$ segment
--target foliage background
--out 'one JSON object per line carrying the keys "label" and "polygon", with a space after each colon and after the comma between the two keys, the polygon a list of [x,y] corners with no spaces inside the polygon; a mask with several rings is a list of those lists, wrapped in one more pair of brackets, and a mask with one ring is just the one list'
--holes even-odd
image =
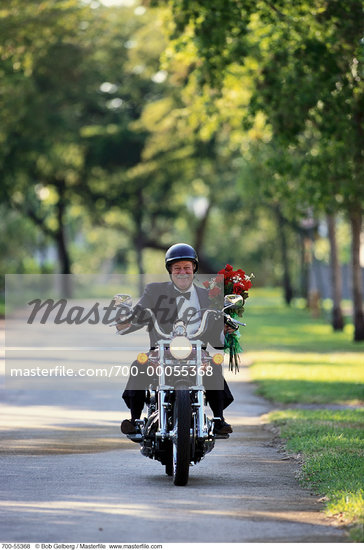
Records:
{"label": "foliage background", "polygon": [[[364,44],[360,23],[363,19],[362,3],[357,0],[274,2],[173,0],[165,1],[111,0],[16,0],[0,8],[0,103],[2,118],[0,133],[0,224],[1,272],[162,272],[164,250],[175,241],[190,242],[198,250],[202,271],[215,272],[227,262],[255,273],[257,286],[282,285],[287,304],[300,295],[308,300],[316,289],[312,273],[319,263],[328,265],[336,249],[337,271],[341,264],[350,264],[353,282],[332,283],[319,291],[340,304],[341,287],[352,296],[356,340],[364,338],[360,263],[364,263],[360,242],[363,204],[363,90],[362,67]],[[330,222],[336,231],[335,243],[330,236]]]}

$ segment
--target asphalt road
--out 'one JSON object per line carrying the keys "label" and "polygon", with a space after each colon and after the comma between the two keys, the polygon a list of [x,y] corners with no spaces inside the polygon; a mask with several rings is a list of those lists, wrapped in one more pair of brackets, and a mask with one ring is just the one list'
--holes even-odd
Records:
{"label": "asphalt road", "polygon": [[191,468],[189,485],[185,487],[175,487],[160,464],[142,456],[138,446],[119,433],[120,419],[126,416],[126,409],[121,403],[121,389],[116,385],[106,389],[85,391],[28,390],[24,388],[8,390],[2,389],[3,396],[1,432],[1,503],[0,540],[16,542],[313,542],[347,542],[345,532],[325,516],[317,497],[300,487],[295,476],[298,464],[271,445],[272,435],[262,424],[261,415],[269,411],[270,405],[256,396],[247,378],[247,369],[242,369],[238,376],[230,375],[230,383],[235,399],[225,417],[233,424],[234,432],[230,439],[217,441],[214,450],[199,464]]}

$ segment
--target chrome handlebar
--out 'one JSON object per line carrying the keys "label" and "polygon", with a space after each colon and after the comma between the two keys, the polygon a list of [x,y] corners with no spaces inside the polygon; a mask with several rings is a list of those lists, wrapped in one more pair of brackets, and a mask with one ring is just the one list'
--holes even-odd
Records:
{"label": "chrome handlebar", "polygon": [[[237,325],[246,326],[246,324],[239,321],[233,318],[228,314],[224,312],[220,312],[216,310],[205,310],[202,317],[200,325],[197,331],[189,336],[190,339],[196,339],[200,337],[204,332],[206,328],[207,321],[209,314],[213,313],[217,317],[223,315],[228,325],[238,329]],[[143,310],[149,313],[155,329],[161,338],[166,339],[170,339],[173,335],[165,333],[160,327],[154,313],[151,309],[147,308]],[[125,330],[126,332],[129,328],[118,331],[117,330],[117,334],[123,335]],[[115,321],[111,326],[118,324]]]}
{"label": "chrome handlebar", "polygon": [[[200,325],[197,331],[189,336],[189,339],[197,339],[205,331],[208,315],[213,312],[216,315],[221,315],[223,314],[215,310],[206,310],[203,314]],[[145,308],[144,312],[148,312],[150,316],[153,323],[154,328],[161,338],[166,339],[170,339],[173,335],[165,333],[160,327],[158,322],[153,311],[149,308]],[[129,329],[127,328],[116,332],[121,335]],[[119,324],[115,322],[111,326]]]}

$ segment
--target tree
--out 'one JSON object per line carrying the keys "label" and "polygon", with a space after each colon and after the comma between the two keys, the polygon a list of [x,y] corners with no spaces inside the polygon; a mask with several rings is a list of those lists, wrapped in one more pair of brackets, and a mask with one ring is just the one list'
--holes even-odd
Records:
{"label": "tree", "polygon": [[[296,155],[298,149],[307,163],[320,161],[321,167],[314,178],[302,183],[302,178],[295,178],[301,184],[302,209],[309,207],[330,211],[333,197],[337,199],[337,209],[345,210],[351,221],[352,231],[352,257],[355,340],[364,340],[364,324],[359,257],[359,240],[362,223],[363,197],[361,186],[363,179],[363,86],[359,66],[363,59],[362,31],[358,21],[362,20],[362,3],[358,0],[341,0],[329,3],[320,0],[314,6],[304,0],[272,2],[263,0],[259,3],[213,0],[209,4],[196,0],[188,2],[171,0],[171,12],[170,35],[175,52],[183,48],[189,53],[191,73],[203,87],[221,90],[227,78],[241,66],[247,72],[255,59],[254,89],[245,115],[245,125],[252,125],[257,114],[264,112],[272,131],[272,144]],[[291,192],[297,193],[297,186],[281,179],[275,187],[280,195]],[[323,171],[328,158],[332,161],[330,168],[331,182]],[[311,148],[312,141],[316,141],[316,147]]]}
{"label": "tree", "polygon": [[338,256],[336,237],[336,222],[334,214],[328,214],[327,219],[328,233],[330,244],[331,280],[333,305],[332,318],[332,323],[334,330],[343,330],[344,324],[344,319],[341,307],[342,288],[341,271]]}
{"label": "tree", "polygon": [[160,93],[160,86],[150,78],[158,69],[158,57],[151,59],[146,74],[140,74],[128,61],[133,36],[145,24],[129,9],[109,10],[105,8],[92,9],[76,0],[37,3],[18,0],[2,12],[0,26],[4,31],[0,45],[3,63],[4,82],[3,101],[5,120],[0,138],[4,144],[0,158],[0,169],[3,183],[1,200],[27,217],[57,245],[61,273],[70,273],[72,263],[69,251],[67,231],[70,204],[87,205],[94,210],[94,200],[99,200],[97,208],[105,213],[116,196],[125,195],[124,178],[114,179],[110,191],[106,173],[127,170],[139,162],[147,133],[131,129],[131,123],[139,118],[145,102],[154,100]]}

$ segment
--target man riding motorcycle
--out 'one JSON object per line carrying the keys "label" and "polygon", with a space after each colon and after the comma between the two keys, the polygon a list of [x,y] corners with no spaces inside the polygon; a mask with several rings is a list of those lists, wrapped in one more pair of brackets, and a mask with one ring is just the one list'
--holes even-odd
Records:
{"label": "man riding motorcycle", "polygon": [[[133,310],[132,318],[134,322],[120,322],[117,326],[118,331],[123,334],[137,330],[144,325],[137,320],[147,308],[153,311],[159,324],[167,334],[171,331],[174,323],[177,319],[189,314],[188,334],[195,332],[199,325],[201,317],[199,312],[204,309],[210,309],[208,291],[193,284],[194,275],[198,269],[198,258],[195,250],[190,245],[183,243],[178,243],[168,249],[165,256],[165,266],[170,275],[171,281],[162,283],[152,283],[147,285],[142,296]],[[233,397],[220,369],[215,374],[219,389],[206,389],[206,397],[215,417],[222,419],[215,422],[215,433],[219,435],[232,433],[232,426],[225,421],[222,411],[233,401]],[[124,420],[121,425],[121,431],[126,434],[132,434],[137,432],[136,420],[140,418],[145,403],[146,393],[141,387],[141,380],[136,381],[134,377],[130,377],[122,396],[131,413],[131,419]],[[210,344],[217,349],[223,349],[223,333],[230,332],[234,330],[225,325],[223,332],[217,322],[208,332],[206,344]],[[152,351],[155,347],[158,337],[152,325],[149,329],[150,345]],[[146,380],[145,387],[148,385]]]}

